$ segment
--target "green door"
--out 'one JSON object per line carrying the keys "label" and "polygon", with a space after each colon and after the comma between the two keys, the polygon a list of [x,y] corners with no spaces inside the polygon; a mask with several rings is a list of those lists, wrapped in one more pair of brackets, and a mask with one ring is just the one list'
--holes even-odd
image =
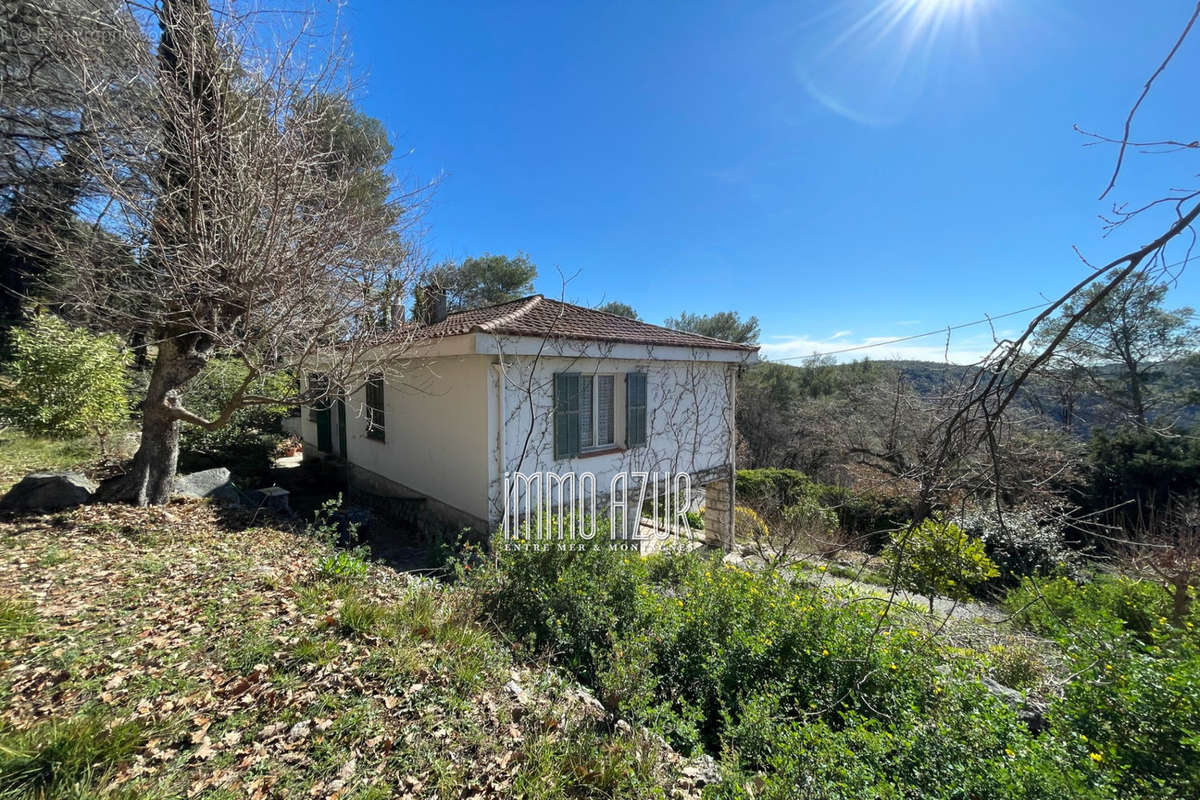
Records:
{"label": "green door", "polygon": [[346,407],[344,398],[340,397],[336,400],[338,427],[338,451],[337,455],[342,458],[345,458],[347,454],[347,436]]}
{"label": "green door", "polygon": [[317,446],[319,451],[326,453],[332,453],[332,445],[331,412],[329,406],[315,410],[317,430]]}

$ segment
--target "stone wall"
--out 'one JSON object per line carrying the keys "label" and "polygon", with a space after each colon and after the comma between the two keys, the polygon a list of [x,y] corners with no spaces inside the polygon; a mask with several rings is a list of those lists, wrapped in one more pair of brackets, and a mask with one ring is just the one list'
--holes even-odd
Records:
{"label": "stone wall", "polygon": [[723,475],[712,479],[704,485],[706,497],[705,501],[704,530],[706,543],[711,546],[730,549],[733,544],[735,493],[734,477],[732,468],[726,467]]}

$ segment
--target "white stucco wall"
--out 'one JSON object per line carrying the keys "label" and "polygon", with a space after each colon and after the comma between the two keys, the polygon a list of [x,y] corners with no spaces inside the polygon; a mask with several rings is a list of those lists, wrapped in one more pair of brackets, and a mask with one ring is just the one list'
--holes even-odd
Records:
{"label": "white stucco wall", "polygon": [[[384,391],[385,441],[367,438],[363,389],[354,392],[347,397],[347,460],[359,467],[481,519],[488,517],[487,493],[488,477],[488,357],[474,355],[448,358],[407,360],[386,370]],[[316,427],[305,408],[301,416],[306,450],[316,448]],[[337,447],[336,411],[333,422],[333,445]]]}
{"label": "white stucco wall", "polygon": [[[606,493],[613,475],[620,472],[644,472],[691,473],[732,463],[733,421],[733,397],[737,366],[729,363],[640,359],[504,356],[505,368],[492,367],[493,387],[503,385],[502,410],[497,402],[490,412],[491,438],[500,445],[492,450],[489,469],[489,520],[496,524],[503,516],[503,473],[570,472],[595,474],[597,489]],[[556,461],[553,449],[553,375],[559,372],[615,375],[615,437],[618,451]],[[647,445],[630,449],[620,447],[624,442],[625,408],[623,374],[629,372],[644,372],[647,376]],[[503,427],[497,427],[503,413]]]}
{"label": "white stucco wall", "polygon": [[[735,359],[727,352],[593,343],[557,345],[539,340],[507,340],[475,334],[444,340],[429,348],[439,353],[395,363],[385,375],[386,442],[367,439],[362,389],[347,397],[347,460],[361,468],[494,525],[500,522],[503,512],[503,477],[505,473],[593,473],[598,491],[606,494],[613,476],[621,472],[697,473],[733,463],[735,385],[741,354]],[[610,451],[557,461],[553,452],[553,376],[559,372],[614,375],[614,448]],[[625,448],[625,373],[640,372],[647,374],[647,445]],[[316,452],[316,425],[302,408],[301,423],[306,455]],[[337,411],[333,413],[333,447],[337,450]]]}

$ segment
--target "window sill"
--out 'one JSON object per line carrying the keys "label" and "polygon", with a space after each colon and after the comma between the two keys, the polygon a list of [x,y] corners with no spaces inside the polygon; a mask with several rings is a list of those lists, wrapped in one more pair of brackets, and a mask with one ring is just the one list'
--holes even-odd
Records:
{"label": "window sill", "polygon": [[367,441],[376,442],[376,443],[385,444],[386,440],[384,436],[366,434],[364,437]]}
{"label": "window sill", "polygon": [[625,448],[618,446],[605,446],[605,447],[589,450],[581,451],[577,457],[581,459],[603,456],[624,452]]}

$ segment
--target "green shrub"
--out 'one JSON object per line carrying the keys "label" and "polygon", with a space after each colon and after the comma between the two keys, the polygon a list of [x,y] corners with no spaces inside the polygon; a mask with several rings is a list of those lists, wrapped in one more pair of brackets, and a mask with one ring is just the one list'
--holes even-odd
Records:
{"label": "green shrub", "polygon": [[331,581],[352,581],[363,577],[367,574],[368,566],[364,560],[353,553],[342,550],[338,550],[320,561],[318,568],[318,574],[323,579]]}
{"label": "green shrub", "polygon": [[582,550],[550,548],[539,550],[499,549],[495,566],[476,572],[473,584],[487,612],[516,638],[555,658],[583,681],[597,688],[618,711],[652,724],[681,748],[718,748],[721,730],[739,715],[744,701],[767,684],[782,686],[782,703],[793,712],[818,710],[832,720],[848,709],[880,714],[918,702],[929,693],[929,669],[911,667],[928,655],[910,646],[907,634],[869,646],[879,616],[861,603],[848,609],[828,605],[824,596],[786,576],[743,571],[691,555],[665,554],[644,558],[599,544]]}
{"label": "green shrub", "polygon": [[[184,426],[181,432],[180,470],[190,471],[223,466],[242,479],[258,480],[270,470],[277,447],[285,437],[282,428],[282,420],[288,411],[284,405],[252,405],[235,411],[227,424],[212,431],[194,426]],[[247,367],[235,358],[213,359],[188,387],[185,400],[190,410],[207,418],[218,416],[247,376]],[[249,393],[265,397],[286,397],[295,393],[289,376],[276,374],[260,378],[252,382]]]}
{"label": "green shrub", "polygon": [[1060,740],[1082,750],[1110,779],[1123,797],[1200,797],[1200,639],[1195,618],[1177,628],[1168,623],[1169,600],[1161,588],[1149,582],[1099,573],[1090,581],[1080,584],[1065,578],[1027,579],[1009,594],[1004,603],[1017,622],[1056,640],[1069,659],[1068,668],[1072,676],[1049,713],[1053,731]]}
{"label": "green shrub", "polygon": [[[1169,507],[1172,499],[1194,492],[1200,481],[1200,440],[1193,431],[1178,430],[1174,435],[1164,435],[1156,430],[1129,427],[1112,429],[1096,428],[1088,445],[1087,486],[1082,500],[1086,509],[1100,513],[1107,520],[1134,528],[1149,521]],[[1102,548],[1109,543],[1101,538],[1095,544]]]}
{"label": "green shrub", "polygon": [[801,723],[781,715],[770,700],[762,700],[728,736],[727,751],[740,767],[706,795],[718,798],[766,798],[770,800],[813,798],[844,800],[918,798],[1014,798],[1113,797],[1089,760],[1065,751],[1057,741],[1032,736],[1010,709],[983,691],[977,684],[941,690],[936,699],[920,709],[901,710],[886,721],[854,712],[833,721],[822,719]]}
{"label": "green shrub", "polygon": [[42,313],[33,318],[28,325],[12,330],[13,358],[5,367],[0,388],[0,417],[26,433],[61,438],[77,437],[88,433],[103,437],[128,422],[129,412],[126,390],[129,355],[116,335],[93,335],[84,329],[72,327],[53,315]]}
{"label": "green shrub", "polygon": [[907,526],[912,516],[910,503],[906,499],[892,495],[866,490],[852,490],[844,487],[831,485],[818,485],[817,495],[821,503],[836,513],[841,531],[855,538],[859,548],[871,553],[880,553],[889,541],[892,532]]}
{"label": "green shrub", "polygon": [[582,549],[573,543],[496,542],[495,560],[466,578],[484,613],[516,640],[588,683],[612,715],[646,724],[683,752],[721,753],[725,779],[705,796],[750,798],[1090,798],[1199,796],[1200,665],[1192,638],[1155,620],[1144,643],[1116,640],[1102,629],[1089,650],[1064,638],[1074,676],[1046,716],[1047,729],[1035,735],[1006,702],[986,691],[978,678],[984,668],[1007,685],[1023,688],[1040,682],[1040,659],[1021,647],[983,654],[940,647],[922,631],[904,628],[895,614],[881,620],[877,606],[802,585],[783,572],[750,572],[692,554],[633,555],[602,540]]}
{"label": "green shrub", "polygon": [[1052,710],[1051,721],[1061,740],[1077,740],[1117,786],[1122,797],[1200,797],[1200,650],[1194,636],[1181,636],[1173,630],[1155,626],[1145,642],[1129,635],[1104,640],[1072,636],[1066,649],[1072,656],[1073,677]]}
{"label": "green shrub", "polygon": [[1127,631],[1144,638],[1170,610],[1169,600],[1160,587],[1151,582],[1128,577],[1098,573],[1082,584],[1066,577],[1025,579],[1005,597],[1004,606],[1018,623],[1041,635],[1057,636],[1069,631],[1083,628],[1116,636]]}
{"label": "green shrub", "polygon": [[995,565],[986,555],[982,541],[970,537],[960,528],[952,523],[930,518],[914,529],[895,533],[885,555],[899,584],[928,598],[930,614],[932,613],[935,596],[944,596],[957,601],[965,601],[971,598],[970,588],[1000,574]]}
{"label": "green shrub", "polygon": [[1010,586],[1029,576],[1054,574],[1073,569],[1079,557],[1067,547],[1061,531],[1044,523],[1035,512],[1028,510],[1007,511],[999,515],[995,509],[965,513],[954,517],[954,522],[969,536],[982,541],[987,554],[999,569],[998,583]]}
{"label": "green shrub", "polygon": [[788,506],[798,502],[812,493],[816,485],[808,476],[796,470],[772,468],[749,470],[738,470],[736,477],[736,492],[741,499],[758,503],[769,502],[778,507]]}
{"label": "green shrub", "polygon": [[322,558],[317,567],[318,576],[325,580],[335,582],[352,582],[364,577],[368,571],[366,559],[369,554],[369,547],[358,542],[358,524],[341,522],[338,517],[342,506],[342,495],[323,502],[314,513],[313,520],[306,525],[306,534],[329,548],[332,552]]}

